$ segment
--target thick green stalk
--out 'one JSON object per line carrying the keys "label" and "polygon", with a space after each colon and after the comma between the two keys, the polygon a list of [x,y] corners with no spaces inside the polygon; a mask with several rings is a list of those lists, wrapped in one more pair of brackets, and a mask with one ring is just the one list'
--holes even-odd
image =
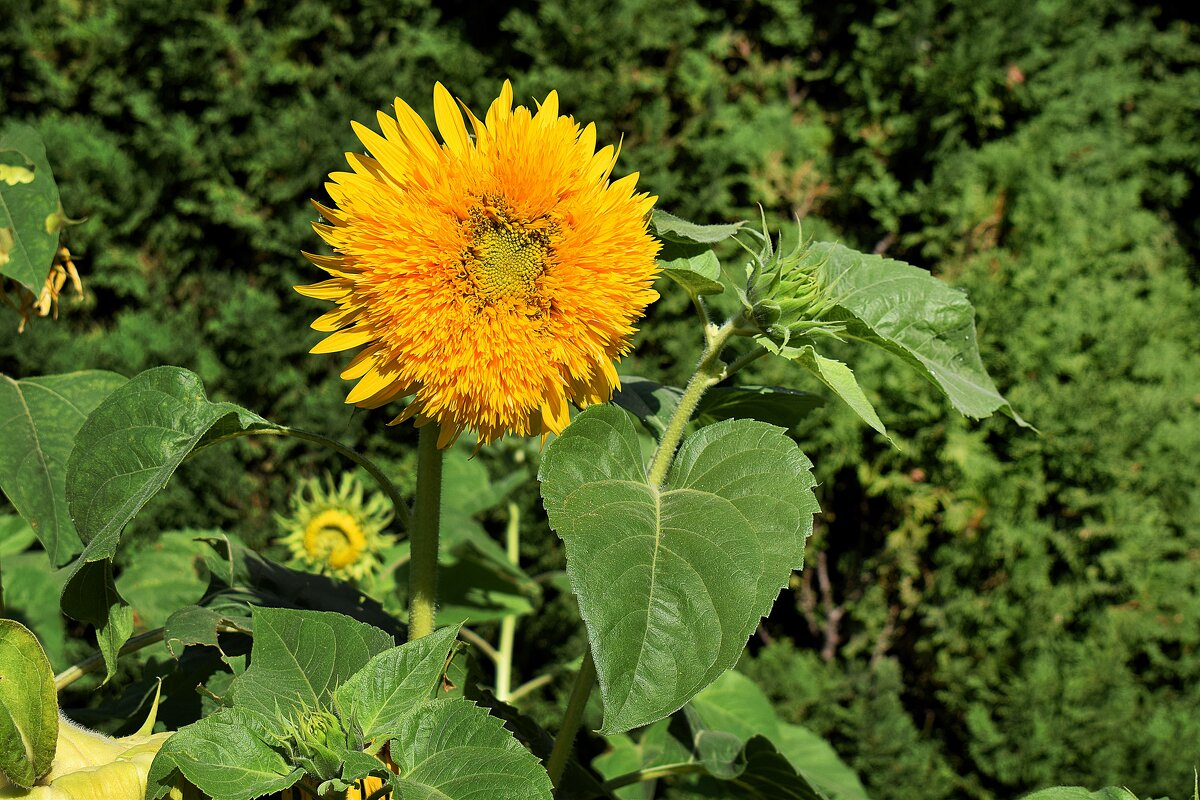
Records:
{"label": "thick green stalk", "polygon": [[581,725],[586,704],[596,679],[596,673],[590,647],[585,653],[581,667],[571,692],[562,724],[554,742],[553,748],[547,763],[547,770],[552,784],[556,789],[561,779],[575,738]]}
{"label": "thick green stalk", "polygon": [[416,495],[410,530],[411,552],[409,579],[409,641],[418,639],[433,632],[435,619],[439,544],[440,507],[442,484],[443,453],[437,446],[439,431],[436,423],[430,422],[419,429]]}
{"label": "thick green stalk", "polygon": [[[513,614],[503,618],[501,622],[495,684],[496,696],[501,702],[509,702],[511,695],[512,665],[514,650],[517,615]],[[509,518],[506,533],[506,554],[509,562],[514,566],[519,566],[520,519],[517,504],[509,502],[508,507]]]}
{"label": "thick green stalk", "polygon": [[652,486],[661,486],[665,479],[672,460],[686,429],[705,391],[726,376],[725,368],[720,359],[720,355],[726,343],[736,330],[734,322],[730,321],[708,333],[706,346],[696,370],[687,385],[661,439],[650,466],[648,480]]}

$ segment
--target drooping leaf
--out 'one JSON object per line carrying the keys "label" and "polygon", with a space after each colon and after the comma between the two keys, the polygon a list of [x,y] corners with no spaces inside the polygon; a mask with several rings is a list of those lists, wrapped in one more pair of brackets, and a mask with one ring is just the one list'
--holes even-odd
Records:
{"label": "drooping leaf", "polygon": [[278,710],[285,713],[327,706],[334,689],[363,667],[375,656],[395,646],[395,640],[385,632],[341,614],[264,607],[255,609],[253,620],[254,633],[250,668],[231,685],[230,694],[234,706],[274,718]]}
{"label": "drooping leaf", "polygon": [[974,309],[964,293],[934,278],[930,273],[900,261],[860,253],[838,244],[816,243],[812,245],[812,256],[822,260],[821,283],[830,293],[835,306],[826,318],[845,323],[844,337],[872,343],[908,361],[944,393],[958,411],[972,418],[985,417],[999,409],[1022,425],[1027,425],[997,391],[981,360],[976,338]]}
{"label": "drooping leaf", "polygon": [[367,741],[391,734],[400,729],[402,720],[432,698],[440,686],[447,661],[456,643],[458,630],[457,626],[444,628],[422,638],[385,651],[375,656],[363,667],[338,687],[334,693],[337,707],[360,726]]}
{"label": "drooping leaf", "polygon": [[539,760],[518,743],[502,722],[468,700],[448,699],[421,705],[414,713],[402,719],[391,752],[399,775],[393,779],[393,797],[399,800],[474,800],[481,797],[490,800],[550,800],[551,794],[550,781]]}
{"label": "drooping leaf", "polygon": [[46,223],[60,208],[59,195],[41,138],[33,128],[19,124],[9,124],[0,131],[0,162],[5,170],[0,182],[0,276],[8,276],[36,295],[41,290],[58,246],[59,231]]}
{"label": "drooping leaf", "polygon": [[0,487],[18,512],[30,524],[54,566],[63,565],[79,552],[82,545],[68,511],[66,490],[68,458],[78,432],[91,411],[127,380],[112,372],[84,371],[73,373],[16,380],[0,374],[0,430],[4,430],[4,445],[0,449]]}
{"label": "drooping leaf", "polygon": [[231,627],[239,631],[252,632],[252,621],[250,617],[224,613],[212,608],[192,605],[180,608],[168,616],[164,624],[164,644],[175,659],[181,658],[186,647],[197,645],[219,648],[219,634],[223,628]]}
{"label": "drooping leaf", "polygon": [[803,564],[803,548],[817,510],[809,461],[779,428],[755,421],[731,420],[708,426],[684,441],[663,487],[649,485],[631,418],[618,408],[603,406],[589,408],[547,448],[541,468],[542,496],[552,525],[566,546],[568,572],[589,632],[605,709],[603,733],[615,733],[650,723],[669,715],[733,665],[761,616],[766,613],[791,573]]}
{"label": "drooping leaf", "polygon": [[288,788],[302,778],[303,770],[292,766],[277,749],[273,747],[260,719],[250,712],[233,708],[222,710],[176,732],[162,747],[153,761],[147,780],[147,799],[154,800],[168,794],[179,773],[208,796],[222,800],[248,800]]}
{"label": "drooping leaf", "polygon": [[39,778],[50,770],[56,750],[58,726],[58,710],[53,673],[45,653],[34,634],[19,623],[9,619],[0,619],[0,775],[17,786],[28,788]]}
{"label": "drooping leaf", "polygon": [[784,354],[809,371],[846,403],[860,418],[890,442],[892,441],[879,417],[870,401],[866,396],[850,368],[842,362],[822,356],[810,344],[797,348],[782,348]]}
{"label": "drooping leaf", "polygon": [[82,561],[95,561],[114,556],[122,529],[165,484],[182,462],[192,452],[239,431],[272,427],[265,419],[235,404],[209,401],[197,375],[177,367],[159,367],[140,373],[112,394],[93,411],[79,431],[67,465],[69,508],[85,546]]}
{"label": "drooping leaf", "polygon": [[68,569],[68,575],[63,587],[60,601],[62,612],[79,621],[93,625],[96,630],[97,642],[105,663],[105,682],[115,673],[119,651],[132,633],[134,627],[132,610],[116,589],[110,560],[91,562],[80,561]]}

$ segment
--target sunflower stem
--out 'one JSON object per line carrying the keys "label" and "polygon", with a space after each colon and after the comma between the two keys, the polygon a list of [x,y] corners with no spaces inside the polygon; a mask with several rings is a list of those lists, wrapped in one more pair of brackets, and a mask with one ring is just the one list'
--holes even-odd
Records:
{"label": "sunflower stem", "polygon": [[[511,696],[512,667],[517,619],[517,615],[513,614],[503,618],[501,622],[499,641],[499,652],[496,666],[495,695],[501,702],[508,702]],[[509,502],[507,508],[509,517],[506,533],[506,554],[509,562],[515,567],[519,565],[520,522],[519,509],[515,503]]]}
{"label": "sunflower stem", "polygon": [[707,343],[696,370],[690,379],[669,422],[652,459],[647,481],[655,488],[662,485],[687,425],[690,421],[705,391],[727,376],[726,369],[719,357],[727,341],[737,331],[736,320],[730,320],[706,336]]}
{"label": "sunflower stem", "polygon": [[565,770],[566,764],[576,736],[581,726],[587,702],[596,680],[596,673],[590,646],[585,652],[579,672],[573,685],[562,724],[554,742],[546,767],[553,787],[557,789]]}
{"label": "sunflower stem", "polygon": [[436,603],[440,513],[442,482],[443,452],[438,446],[439,431],[436,423],[430,422],[419,429],[416,495],[410,532],[411,554],[409,577],[409,641],[431,634],[434,630]]}
{"label": "sunflower stem", "polygon": [[[104,663],[103,656],[98,652],[69,667],[54,677],[56,691],[60,691],[86,675],[99,669]],[[119,649],[118,656],[123,656],[163,641],[165,634],[165,628],[160,627],[131,638]]]}
{"label": "sunflower stem", "polygon": [[705,765],[698,762],[679,762],[634,771],[614,778],[607,781],[602,785],[604,789],[611,792],[617,789],[637,783],[671,776],[693,774],[706,771]]}

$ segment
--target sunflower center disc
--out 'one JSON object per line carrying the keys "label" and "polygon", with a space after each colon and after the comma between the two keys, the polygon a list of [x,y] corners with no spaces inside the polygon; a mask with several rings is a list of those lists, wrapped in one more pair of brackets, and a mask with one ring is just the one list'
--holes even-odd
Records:
{"label": "sunflower center disc", "polygon": [[544,229],[530,230],[513,221],[502,211],[490,204],[470,210],[471,241],[466,265],[470,279],[479,295],[490,300],[527,297],[534,292],[536,280],[544,270],[549,247],[549,236]]}

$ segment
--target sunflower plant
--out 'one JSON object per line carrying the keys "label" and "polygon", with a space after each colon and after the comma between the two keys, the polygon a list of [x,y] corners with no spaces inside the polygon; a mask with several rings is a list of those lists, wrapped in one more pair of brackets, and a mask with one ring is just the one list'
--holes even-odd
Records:
{"label": "sunflower plant", "polygon": [[[354,353],[338,363],[350,386],[345,402],[419,428],[412,482],[322,433],[289,427],[231,403],[209,399],[199,376],[179,367],[160,366],[130,378],[96,371],[0,381],[0,415],[14,431],[0,457],[0,485],[62,576],[61,610],[95,629],[96,654],[53,678],[59,690],[92,671],[113,679],[123,656],[156,646],[182,670],[190,654],[207,653],[218,675],[202,685],[205,714],[154,742],[152,762],[135,776],[149,800],[192,792],[219,800],[262,797],[531,798],[736,797],[859,800],[867,796],[857,777],[810,731],[777,718],[762,691],[731,669],[779,593],[802,567],[817,507],[811,461],[788,431],[815,403],[811,394],[742,382],[743,371],[761,359],[784,359],[802,380],[822,385],[883,438],[888,430],[849,365],[831,355],[874,346],[927,378],[958,412],[977,419],[999,411],[1025,425],[989,379],[978,352],[973,309],[966,297],[915,266],[743,222],[700,226],[655,208],[659,199],[637,189],[637,172],[614,180],[619,147],[598,144],[596,128],[563,114],[555,92],[527,108],[506,81],[481,117],[436,84],[430,126],[403,100],[355,130],[363,146],[326,184],[310,260],[326,277],[296,290],[327,305],[311,326],[324,334],[313,354]],[[185,537],[184,557],[200,589],[149,631],[115,580],[126,526],[192,454],[255,436],[292,437],[335,452],[371,480],[305,478],[278,517],[290,562],[281,565],[228,531]],[[521,620],[538,609],[544,584],[523,572],[520,555],[521,513],[508,494],[535,479],[548,523],[565,547],[565,569],[557,588],[574,596],[587,645],[581,657],[513,687],[514,638]],[[55,711],[44,668],[0,680],[0,770],[19,791],[32,792],[52,775]],[[619,372],[657,290],[685,293],[692,305],[702,354],[682,388]],[[539,686],[569,681],[565,709],[545,728],[521,705]],[[512,475],[493,478],[478,457],[512,443]],[[600,723],[587,749],[575,750],[590,701]],[[478,522],[482,512],[508,519],[502,542]],[[495,642],[471,628],[494,624]]]}

